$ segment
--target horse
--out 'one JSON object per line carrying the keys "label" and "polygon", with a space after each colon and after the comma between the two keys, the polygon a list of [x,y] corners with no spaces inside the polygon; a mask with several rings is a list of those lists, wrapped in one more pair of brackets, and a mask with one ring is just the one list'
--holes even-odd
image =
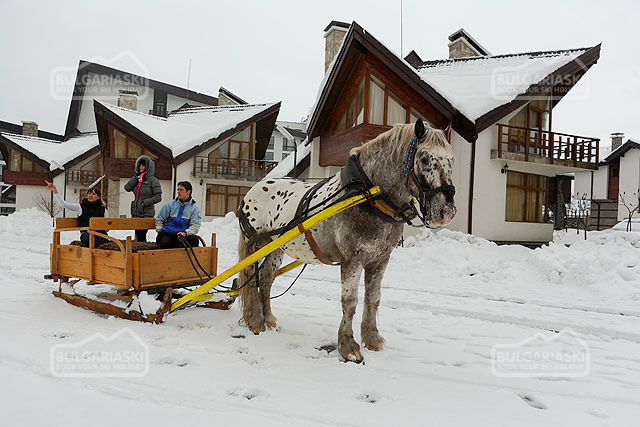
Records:
{"label": "horse", "polygon": [[[339,264],[341,275],[341,300],[343,317],[338,330],[338,349],[344,359],[360,363],[363,359],[359,345],[353,337],[352,322],[356,309],[360,276],[364,269],[365,294],[360,337],[365,347],[374,351],[382,350],[384,341],[377,328],[376,315],[381,296],[380,285],[392,251],[400,241],[404,224],[417,216],[430,226],[440,227],[448,225],[456,213],[454,198],[455,189],[451,179],[454,155],[446,133],[438,129],[426,128],[420,118],[414,124],[397,124],[374,139],[351,150],[349,160],[342,171],[318,184],[307,183],[289,178],[263,179],[246,193],[237,210],[241,230],[238,248],[239,260],[243,259],[275,239],[279,233],[297,225],[305,218],[327,207],[320,202],[331,197],[345,198],[354,192],[349,186],[381,187],[382,196],[342,212],[318,224],[265,257],[261,265],[255,264],[241,271],[238,279],[242,308],[242,319],[255,335],[269,328],[275,328],[277,320],[271,311],[270,290],[285,253],[293,258],[308,264]],[[416,207],[416,200],[420,201],[421,216]]]}

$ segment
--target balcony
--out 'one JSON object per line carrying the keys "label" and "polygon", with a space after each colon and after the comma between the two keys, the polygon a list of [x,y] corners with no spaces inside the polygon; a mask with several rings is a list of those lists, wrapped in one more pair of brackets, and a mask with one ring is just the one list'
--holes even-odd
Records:
{"label": "balcony", "polygon": [[493,151],[491,158],[496,158],[561,166],[570,168],[591,169],[596,169],[599,161],[599,139],[548,131],[542,131],[538,129],[528,128],[498,124],[498,144],[497,157]]}
{"label": "balcony", "polygon": [[222,178],[245,179],[251,181],[258,181],[265,177],[277,164],[276,162],[259,160],[239,159],[217,158],[210,158],[206,156],[194,156],[193,176],[204,178]]}
{"label": "balcony", "polygon": [[67,170],[67,182],[71,184],[78,184],[84,187],[87,187],[93,183],[103,175],[99,171],[86,170]]}

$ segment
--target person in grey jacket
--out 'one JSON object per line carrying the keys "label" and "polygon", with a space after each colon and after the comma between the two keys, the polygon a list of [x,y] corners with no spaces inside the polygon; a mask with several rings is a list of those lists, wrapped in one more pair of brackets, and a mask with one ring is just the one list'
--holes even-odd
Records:
{"label": "person in grey jacket", "polygon": [[[147,155],[142,155],[136,160],[135,167],[136,175],[131,178],[124,186],[125,191],[134,192],[134,199],[131,203],[131,214],[132,218],[151,218],[155,217],[155,209],[154,205],[158,203],[162,200],[162,191],[160,181],[154,176],[155,168],[155,163]],[[146,238],[147,230],[136,230],[136,240],[140,242],[145,242]]]}

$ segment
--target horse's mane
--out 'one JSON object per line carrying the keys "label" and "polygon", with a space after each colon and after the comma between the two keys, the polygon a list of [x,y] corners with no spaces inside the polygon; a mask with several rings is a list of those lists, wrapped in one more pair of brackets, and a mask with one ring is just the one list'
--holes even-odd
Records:
{"label": "horse's mane", "polygon": [[[394,156],[404,157],[405,154],[415,134],[415,124],[394,124],[391,129],[379,135],[374,139],[364,143],[360,146],[353,148],[350,153],[353,154],[358,154],[369,147],[374,145],[381,144],[389,148],[389,149]],[[427,144],[427,147],[439,147],[450,150],[450,146],[445,133],[441,129],[426,128],[424,137],[418,144]]]}

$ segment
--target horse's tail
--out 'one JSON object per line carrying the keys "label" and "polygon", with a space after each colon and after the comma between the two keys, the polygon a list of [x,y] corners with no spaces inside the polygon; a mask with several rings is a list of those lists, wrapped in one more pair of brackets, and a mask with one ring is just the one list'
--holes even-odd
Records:
{"label": "horse's tail", "polygon": [[[262,302],[259,293],[255,278],[251,278],[255,271],[255,264],[254,264],[240,271],[238,281],[239,293],[241,301],[242,311],[242,318],[247,325],[254,333],[258,333],[264,330],[264,318]],[[244,259],[254,252],[248,245],[244,234],[240,233],[238,248],[238,257],[239,261]]]}

